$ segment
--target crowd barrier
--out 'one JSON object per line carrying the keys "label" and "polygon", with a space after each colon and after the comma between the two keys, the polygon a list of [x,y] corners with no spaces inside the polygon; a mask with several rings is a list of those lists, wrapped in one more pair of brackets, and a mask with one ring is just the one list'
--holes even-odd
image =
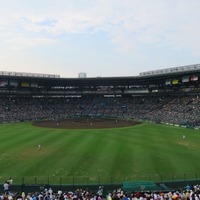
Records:
{"label": "crowd barrier", "polygon": [[[53,184],[58,185],[63,185],[67,184],[72,185],[76,185],[80,184],[87,185],[98,184],[96,185],[109,184],[121,184],[126,181],[146,181],[163,182],[170,181],[172,182],[181,180],[182,181],[196,180],[200,180],[200,172],[194,172],[196,173],[191,173],[177,174],[173,173],[165,174],[154,174],[134,175],[130,176],[118,177],[113,176],[113,177],[106,178],[102,175],[101,177],[77,176],[65,176],[61,177],[55,176],[50,176],[46,177],[42,176],[37,176],[15,177],[11,177],[12,178],[13,182],[13,184],[23,184],[46,185],[44,184],[51,185]],[[10,178],[10,177],[8,177],[0,176],[0,183],[4,184],[3,183]]]}
{"label": "crowd barrier", "polygon": [[[20,192],[30,193],[35,192],[39,193],[45,190],[50,188],[55,192],[62,190],[63,192],[76,191],[77,189],[81,189],[88,190],[95,194],[97,193],[100,187],[103,188],[103,197],[106,197],[107,194],[115,190],[115,189],[122,188],[122,190],[129,194],[134,191],[135,192],[151,191],[154,192],[165,192],[183,190],[189,185],[200,185],[200,179],[198,180],[187,180],[173,181],[155,182],[153,184],[159,187],[152,187],[152,189],[148,187],[145,187],[150,184],[147,181],[144,185],[142,181],[140,181],[142,185],[138,185],[140,183],[136,182],[135,184],[137,184],[138,188],[133,188],[133,190],[124,188],[124,184],[123,183],[119,184],[76,184],[73,185],[69,184],[39,184],[14,184],[10,186],[10,192],[13,194]],[[1,187],[0,192],[3,192],[3,187]],[[133,185],[134,182],[129,183]]]}

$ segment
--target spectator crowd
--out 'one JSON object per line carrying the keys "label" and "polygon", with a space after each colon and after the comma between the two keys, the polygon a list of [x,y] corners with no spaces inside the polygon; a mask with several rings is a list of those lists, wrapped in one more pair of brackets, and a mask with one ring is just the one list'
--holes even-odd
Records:
{"label": "spectator crowd", "polygon": [[100,200],[104,199],[109,200],[199,200],[200,198],[200,185],[188,185],[183,188],[175,190],[161,191],[133,191],[129,192],[125,191],[121,188],[115,189],[112,191],[107,191],[103,196],[103,187],[101,186],[95,191],[91,191],[88,189],[77,189],[74,191],[64,191],[60,190],[54,192],[52,188],[46,188],[42,191],[38,192],[27,192],[29,193],[22,192],[12,193],[9,191],[3,192],[5,193],[0,194],[0,199],[3,200]]}
{"label": "spectator crowd", "polygon": [[0,123],[6,122],[27,121],[50,119],[61,119],[73,117],[106,117],[129,118],[153,121],[154,122],[166,123],[191,126],[196,127],[200,127],[200,98],[197,96],[133,96],[109,98],[103,97],[89,97],[71,98],[61,98],[46,97],[40,98],[18,97],[8,98],[4,97],[0,98]]}

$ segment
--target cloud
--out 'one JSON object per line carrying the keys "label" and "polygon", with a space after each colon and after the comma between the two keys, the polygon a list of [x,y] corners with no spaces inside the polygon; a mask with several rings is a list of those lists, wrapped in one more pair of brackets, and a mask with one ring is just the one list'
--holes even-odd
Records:
{"label": "cloud", "polygon": [[10,39],[7,40],[7,43],[11,45],[9,46],[12,46],[12,49],[17,50],[23,49],[26,48],[34,47],[40,45],[47,45],[55,43],[55,40],[53,40],[45,38],[35,38],[25,37],[22,35],[18,36],[15,36]]}
{"label": "cloud", "polygon": [[[1,9],[3,17],[0,20],[0,36],[7,38],[9,37],[9,41],[13,42],[19,45],[22,42],[30,47],[41,44],[46,45],[51,43],[53,37],[68,34],[94,34],[98,32],[103,32],[112,42],[117,50],[126,51],[130,52],[140,48],[146,45],[157,45],[162,43],[171,45],[174,49],[187,48],[194,52],[199,51],[199,41],[200,37],[199,30],[200,24],[199,20],[200,16],[199,12],[200,2],[197,0],[190,1],[186,0],[158,0],[122,0],[96,0],[95,2],[90,0],[81,0],[78,2],[70,0],[61,0],[57,1],[36,1],[32,1],[29,7],[28,3],[22,8],[18,7],[10,9],[5,6]],[[28,34],[32,34],[35,38],[30,39]],[[16,36],[19,34],[24,35],[24,38]],[[47,38],[43,38],[45,33]]]}

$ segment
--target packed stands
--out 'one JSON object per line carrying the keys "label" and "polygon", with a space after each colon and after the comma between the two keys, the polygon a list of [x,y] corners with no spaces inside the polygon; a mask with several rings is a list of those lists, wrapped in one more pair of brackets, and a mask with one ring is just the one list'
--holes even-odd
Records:
{"label": "packed stands", "polygon": [[159,123],[165,123],[195,127],[200,127],[200,98],[197,96],[131,96],[115,98],[98,97],[86,96],[87,97],[73,98],[61,98],[45,97],[41,98],[25,97],[14,97],[10,98],[2,97],[0,100],[0,122],[2,123],[6,122],[27,121],[50,119],[62,119],[74,117],[100,117],[134,119],[146,120]]}
{"label": "packed stands", "polygon": [[153,190],[154,191],[148,190],[137,190],[128,192],[122,188],[117,188],[112,191],[103,191],[102,186],[97,187],[95,191],[92,191],[88,189],[83,189],[79,188],[74,191],[70,191],[66,190],[65,191],[59,190],[54,191],[52,187],[46,188],[42,191],[36,191],[25,193],[24,191],[13,193],[10,191],[0,194],[0,199],[5,200],[26,200],[24,199],[31,200],[73,200],[100,200],[104,199],[109,200],[121,200],[119,199],[128,200],[200,200],[200,185],[186,185],[185,187],[171,190],[157,190],[159,191]]}

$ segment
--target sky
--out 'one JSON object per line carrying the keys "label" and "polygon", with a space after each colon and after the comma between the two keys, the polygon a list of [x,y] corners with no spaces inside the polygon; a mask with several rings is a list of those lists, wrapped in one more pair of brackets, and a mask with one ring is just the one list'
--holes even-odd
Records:
{"label": "sky", "polygon": [[57,74],[65,78],[78,77],[78,73],[84,72],[89,77],[137,76],[141,72],[188,65],[200,63],[200,0],[0,0],[0,71],[7,71],[50,74]]}

